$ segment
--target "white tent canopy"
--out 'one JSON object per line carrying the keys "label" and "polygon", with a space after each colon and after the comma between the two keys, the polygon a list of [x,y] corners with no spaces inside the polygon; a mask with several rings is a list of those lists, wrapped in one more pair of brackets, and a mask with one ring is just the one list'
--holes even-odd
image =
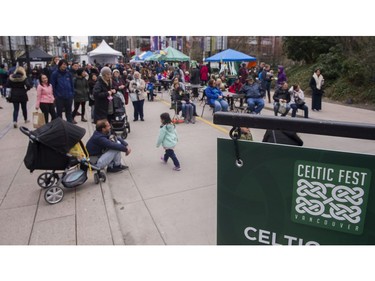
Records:
{"label": "white tent canopy", "polygon": [[105,41],[106,40],[102,40],[102,41],[98,47],[92,51],[87,53],[89,63],[93,63],[95,59],[97,61],[96,62],[101,64],[102,65],[106,64],[107,63],[116,63],[118,62],[118,58],[119,56],[123,57],[123,54],[119,51],[115,50],[108,45]]}

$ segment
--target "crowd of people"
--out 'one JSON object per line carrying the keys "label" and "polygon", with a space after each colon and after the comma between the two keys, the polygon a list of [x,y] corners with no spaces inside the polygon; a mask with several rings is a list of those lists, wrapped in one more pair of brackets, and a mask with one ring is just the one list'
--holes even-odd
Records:
{"label": "crowd of people", "polygon": [[[0,93],[14,106],[13,115],[13,127],[17,128],[19,108],[21,108],[25,123],[29,122],[27,108],[28,97],[27,93],[32,87],[36,87],[37,95],[35,109],[43,111],[45,123],[64,115],[67,121],[77,125],[76,117],[80,116],[81,123],[89,120],[96,125],[96,130],[87,147],[93,156],[98,156],[97,164],[102,168],[106,166],[108,172],[116,172],[129,168],[120,163],[120,152],[125,152],[127,156],[131,151],[126,141],[110,140],[108,129],[114,117],[113,96],[120,94],[125,105],[132,103],[134,110],[133,122],[145,121],[144,105],[145,101],[153,102],[157,91],[166,90],[171,94],[171,106],[177,114],[181,113],[185,123],[195,123],[197,114],[196,103],[192,100],[199,97],[198,89],[203,87],[203,98],[213,108],[213,112],[234,110],[234,95],[241,95],[241,105],[244,99],[247,106],[246,112],[252,114],[260,114],[266,102],[273,103],[274,116],[285,116],[292,110],[291,116],[295,117],[299,109],[304,111],[304,117],[308,118],[309,109],[305,101],[304,93],[297,83],[289,87],[287,75],[283,66],[279,66],[275,75],[270,65],[262,62],[257,68],[248,68],[246,62],[242,64],[235,79],[229,79],[224,72],[214,75],[207,64],[194,62],[190,65],[183,62],[174,66],[157,62],[142,64],[109,64],[102,66],[96,63],[83,65],[55,57],[43,68],[35,66],[32,70],[29,78],[24,67],[14,65],[9,71],[4,65],[0,65]],[[177,137],[172,120],[167,112],[160,116],[162,124],[157,146],[163,145],[165,153],[161,160],[166,163],[169,157],[173,160],[176,171],[181,169],[173,148],[177,141]],[[309,84],[312,90],[312,110],[321,111],[321,100],[323,92],[324,79],[318,68],[312,76]],[[245,139],[252,140],[250,128],[241,128]],[[86,116],[86,102],[91,108],[91,116]],[[274,85],[274,92],[271,98],[271,86]],[[102,151],[113,151],[104,155]]]}
{"label": "crowd of people", "polygon": [[[270,65],[262,62],[255,68],[248,68],[246,63],[242,64],[238,71],[237,79],[231,81],[223,72],[217,75],[212,74],[209,65],[203,63],[199,64],[195,62],[190,65],[186,63],[181,63],[177,66],[173,66],[167,63],[151,62],[144,64],[119,63],[102,66],[96,63],[79,65],[79,63],[63,60],[55,56],[52,61],[43,68],[36,66],[32,69],[30,79],[25,79],[25,89],[35,87],[42,105],[35,106],[52,119],[62,116],[63,111],[68,122],[76,123],[75,116],[81,116],[81,122],[86,122],[89,117],[85,117],[85,108],[87,101],[92,110],[91,121],[95,122],[95,101],[94,88],[95,84],[101,85],[111,82],[107,86],[124,95],[126,104],[131,101],[134,107],[134,121],[144,121],[143,105],[146,98],[149,102],[154,100],[156,90],[161,91],[162,86],[167,91],[170,87],[175,90],[173,85],[176,78],[180,84],[179,93],[185,97],[173,95],[171,103],[176,103],[173,97],[178,99],[178,108],[181,108],[183,118],[185,118],[186,108],[190,108],[189,99],[199,97],[197,85],[206,86],[204,93],[214,112],[233,110],[234,104],[233,94],[224,96],[223,92],[244,94],[248,113],[260,114],[267,101],[274,104],[275,115],[280,114],[285,117],[292,108],[292,117],[296,117],[296,112],[300,109],[305,112],[304,117],[308,118],[308,108],[304,100],[304,94],[299,85],[295,83],[286,91],[288,81],[284,66],[279,66],[276,75]],[[324,80],[318,68],[311,79],[309,84],[312,90],[312,110],[320,111]],[[11,88],[12,75],[22,75],[20,70],[14,64],[8,71],[5,65],[0,65],[0,84],[1,96],[6,97],[6,88]],[[105,80],[100,70],[104,67],[108,67],[113,72]],[[18,108],[24,106],[25,98],[15,99],[18,104],[15,109],[18,113]],[[195,86],[190,93],[191,97],[187,98],[187,91],[185,85],[188,83]],[[193,116],[188,115],[187,123],[194,123],[193,117],[197,116],[195,108]],[[99,111],[107,108],[96,102]],[[275,88],[272,98],[271,91],[272,83]],[[51,103],[55,105],[55,113],[51,107]],[[16,117],[13,121],[16,128],[17,124]],[[99,94],[98,99],[103,101],[103,97]],[[23,111],[26,116],[28,122],[27,112]]]}

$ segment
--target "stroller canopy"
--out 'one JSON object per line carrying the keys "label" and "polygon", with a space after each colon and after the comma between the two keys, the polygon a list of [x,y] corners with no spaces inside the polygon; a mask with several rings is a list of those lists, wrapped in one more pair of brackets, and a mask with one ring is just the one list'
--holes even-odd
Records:
{"label": "stroller canopy", "polygon": [[45,145],[61,153],[68,153],[71,148],[78,142],[79,142],[86,133],[85,129],[65,121],[60,118],[57,118],[30,133],[37,138],[36,140]]}

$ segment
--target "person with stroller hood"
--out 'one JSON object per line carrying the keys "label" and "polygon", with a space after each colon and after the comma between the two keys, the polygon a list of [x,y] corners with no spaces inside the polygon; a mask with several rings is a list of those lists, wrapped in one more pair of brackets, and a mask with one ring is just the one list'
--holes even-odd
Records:
{"label": "person with stroller hood", "polygon": [[112,70],[108,67],[103,67],[100,72],[100,74],[94,87],[93,92],[95,102],[94,107],[95,108],[94,115],[94,120],[95,124],[98,120],[104,119],[108,119],[109,115],[109,106],[112,100],[112,95],[116,94],[116,91],[112,85]]}
{"label": "person with stroller hood", "polygon": [[[107,173],[116,173],[128,169],[128,166],[122,165],[121,162],[121,152],[124,152],[126,156],[130,154],[131,150],[126,141],[121,138],[117,138],[115,135],[111,135],[111,125],[107,119],[103,119],[96,122],[96,130],[91,137],[87,143],[86,148],[90,156],[91,162],[97,167],[101,169],[107,168]],[[97,161],[94,159],[97,158]]]}

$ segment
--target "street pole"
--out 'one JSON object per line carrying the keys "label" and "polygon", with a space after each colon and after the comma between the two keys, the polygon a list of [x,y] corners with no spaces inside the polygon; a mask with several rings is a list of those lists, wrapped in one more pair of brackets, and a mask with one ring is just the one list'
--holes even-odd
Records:
{"label": "street pole", "polygon": [[26,57],[27,69],[27,74],[28,76],[31,72],[30,65],[30,60],[28,47],[27,42],[26,36],[24,36],[25,53]]}
{"label": "street pole", "polygon": [[11,36],[8,36],[9,44],[10,58],[11,58],[12,66],[15,62],[13,53],[11,40]]}
{"label": "street pole", "polygon": [[44,39],[44,51],[48,53],[47,37],[48,36],[45,36]]}

